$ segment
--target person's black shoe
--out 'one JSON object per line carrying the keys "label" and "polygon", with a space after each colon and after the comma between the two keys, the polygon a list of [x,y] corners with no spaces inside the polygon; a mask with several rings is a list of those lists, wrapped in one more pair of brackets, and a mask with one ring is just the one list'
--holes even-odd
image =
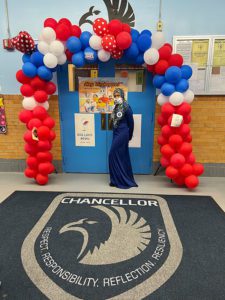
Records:
{"label": "person's black shoe", "polygon": [[115,185],[111,183],[109,183],[109,186],[115,187]]}

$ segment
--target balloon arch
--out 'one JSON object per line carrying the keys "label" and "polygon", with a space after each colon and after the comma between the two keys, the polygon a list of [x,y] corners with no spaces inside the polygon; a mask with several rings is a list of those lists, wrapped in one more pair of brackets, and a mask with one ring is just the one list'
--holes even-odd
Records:
{"label": "balloon arch", "polygon": [[161,128],[161,133],[158,137],[161,155],[160,163],[165,169],[166,175],[174,182],[179,185],[185,185],[189,188],[195,188],[199,183],[198,177],[203,173],[203,166],[195,161],[195,157],[192,151],[190,128],[191,116],[191,108],[190,104],[194,98],[194,94],[189,88],[189,80],[192,75],[192,70],[190,66],[184,65],[182,56],[178,54],[173,54],[172,46],[164,41],[163,32],[156,32],[152,34],[149,30],[144,30],[140,33],[136,30],[118,20],[113,20],[108,23],[102,18],[97,18],[93,24],[94,35],[86,30],[82,32],[79,26],[73,25],[67,18],[62,18],[57,22],[54,18],[49,18],[44,21],[44,26],[36,46],[30,34],[22,30],[12,41],[15,48],[24,53],[22,58],[23,64],[22,69],[16,73],[17,80],[22,84],[20,90],[24,97],[22,102],[23,108],[19,115],[19,120],[26,124],[27,130],[24,135],[25,145],[25,150],[28,155],[26,162],[25,176],[35,179],[37,183],[43,185],[47,183],[49,174],[54,172],[53,158],[50,152],[55,135],[54,128],[55,123],[48,113],[49,104],[48,99],[56,90],[55,84],[51,82],[53,75],[59,65],[63,65],[68,61],[73,63],[77,67],[81,67],[88,63],[106,62],[112,59],[118,60],[122,59],[129,63],[146,66],[147,70],[153,73],[153,85],[161,92],[156,99],[162,110],[157,120]]}

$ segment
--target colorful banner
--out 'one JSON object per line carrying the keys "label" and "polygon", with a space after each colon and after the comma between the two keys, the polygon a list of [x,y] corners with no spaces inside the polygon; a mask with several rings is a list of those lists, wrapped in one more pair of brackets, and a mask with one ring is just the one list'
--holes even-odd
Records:
{"label": "colorful banner", "polygon": [[113,93],[116,88],[120,88],[124,90],[125,98],[127,101],[128,90],[127,83],[127,79],[125,78],[85,78],[79,77],[79,103],[80,113],[111,113],[114,107],[114,102]]}
{"label": "colorful banner", "polygon": [[0,97],[0,134],[6,134],[7,130],[6,121],[5,113],[5,109],[3,99],[4,98]]}

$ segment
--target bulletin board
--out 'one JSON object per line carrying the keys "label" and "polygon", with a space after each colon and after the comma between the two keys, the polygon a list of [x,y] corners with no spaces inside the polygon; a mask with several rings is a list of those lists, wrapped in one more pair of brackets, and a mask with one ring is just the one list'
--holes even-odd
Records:
{"label": "bulletin board", "polygon": [[191,66],[193,70],[193,74],[190,80],[189,79],[190,89],[197,95],[225,95],[225,35],[205,35],[203,36],[173,36],[173,46],[174,52],[182,55],[184,60],[183,64],[187,64]]}

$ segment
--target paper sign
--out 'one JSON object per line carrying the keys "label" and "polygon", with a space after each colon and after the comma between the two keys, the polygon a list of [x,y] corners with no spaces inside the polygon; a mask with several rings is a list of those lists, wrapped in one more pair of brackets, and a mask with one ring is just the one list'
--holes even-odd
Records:
{"label": "paper sign", "polygon": [[178,114],[173,114],[172,116],[171,127],[179,127],[181,124],[183,120],[183,116]]}
{"label": "paper sign", "polygon": [[129,143],[129,147],[136,148],[141,148],[141,137],[142,119],[142,115],[140,114],[135,114],[133,115],[134,121],[134,126],[133,137],[131,141]]}
{"label": "paper sign", "polygon": [[83,114],[75,113],[75,145],[77,146],[90,147],[94,147],[95,145],[95,129],[94,114]]}

